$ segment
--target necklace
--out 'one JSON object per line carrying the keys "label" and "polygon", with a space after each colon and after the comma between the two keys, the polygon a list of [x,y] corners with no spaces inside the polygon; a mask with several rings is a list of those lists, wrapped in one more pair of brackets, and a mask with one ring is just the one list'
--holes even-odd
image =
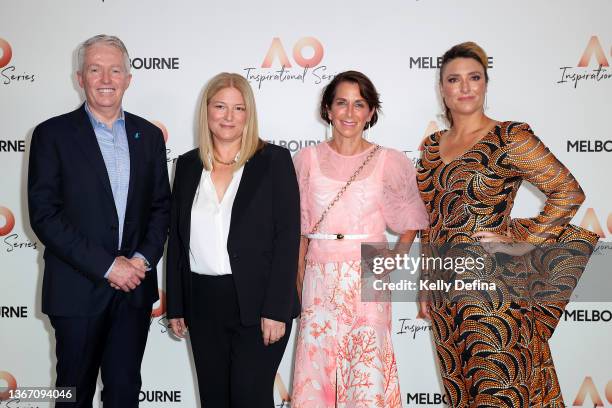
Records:
{"label": "necklace", "polygon": [[223,161],[216,157],[217,156],[213,154],[213,157],[215,161],[221,164],[229,166],[234,165],[237,161],[237,159],[235,157],[232,161],[228,162]]}

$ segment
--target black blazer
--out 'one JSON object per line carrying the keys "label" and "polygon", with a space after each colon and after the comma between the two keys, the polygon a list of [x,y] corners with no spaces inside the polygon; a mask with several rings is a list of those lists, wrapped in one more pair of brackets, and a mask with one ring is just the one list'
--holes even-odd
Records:
{"label": "black blazer", "polygon": [[155,267],[162,256],[169,220],[170,194],[165,145],[161,131],[154,125],[140,117],[125,112],[125,123],[130,155],[130,176],[121,250],[118,249],[118,217],[105,164],[92,125],[83,106],[74,111],[48,120],[36,126],[31,140],[28,181],[28,202],[31,227],[45,247],[44,258],[45,262],[42,295],[42,311],[47,314],[61,316],[88,316],[100,313],[108,303],[114,292],[104,275],[117,255],[131,257],[136,250],[146,257],[153,268],[137,288],[127,294],[132,304],[137,307],[150,306],[158,299],[157,273]]}
{"label": "black blazer", "polygon": [[[287,322],[301,313],[297,295],[296,282],[300,234],[300,214],[299,191],[294,167],[288,150],[271,144],[266,144],[245,165],[232,210],[227,249],[238,298],[242,325],[248,326],[259,324],[261,317]],[[191,319],[191,291],[190,244],[191,210],[195,194],[201,178],[203,167],[197,148],[180,156],[177,162],[172,194],[170,230],[167,257],[167,318],[185,317],[188,323]]]}

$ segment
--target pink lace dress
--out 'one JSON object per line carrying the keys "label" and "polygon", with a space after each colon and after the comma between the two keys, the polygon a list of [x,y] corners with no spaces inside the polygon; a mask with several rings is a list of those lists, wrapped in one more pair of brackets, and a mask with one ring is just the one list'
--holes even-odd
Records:
{"label": "pink lace dress", "polygon": [[[295,365],[292,401],[292,408],[363,407],[402,407],[396,364],[391,337],[391,304],[387,302],[361,302],[360,240],[334,240],[312,239],[307,252]],[[402,152],[384,148],[378,151],[328,214],[318,229],[319,233],[367,234],[366,242],[384,242],[386,227],[398,233],[426,228],[430,223],[417,187],[415,169]],[[326,142],[301,150],[294,158],[301,194],[302,234],[310,233],[324,210],[374,147],[354,156],[346,156],[336,153]]]}

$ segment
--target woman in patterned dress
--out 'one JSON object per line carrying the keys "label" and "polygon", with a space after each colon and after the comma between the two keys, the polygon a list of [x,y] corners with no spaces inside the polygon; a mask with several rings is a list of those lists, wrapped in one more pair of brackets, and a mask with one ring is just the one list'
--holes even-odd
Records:
{"label": "woman in patterned dress", "polygon": [[[562,165],[525,123],[495,121],[484,114],[484,105],[488,79],[486,54],[477,44],[470,42],[454,46],[443,55],[440,73],[440,88],[451,129],[434,133],[425,140],[417,177],[419,188],[429,214],[431,228],[422,235],[424,246],[481,241],[484,256],[491,252],[487,265],[493,272],[490,276],[517,276],[520,272],[512,262],[499,262],[495,256],[496,251],[519,258],[534,251],[534,245],[554,243],[571,243],[579,252],[571,255],[573,279],[578,279],[597,240],[597,235],[568,224],[584,199],[583,191],[568,169]],[[451,407],[560,407],[564,406],[548,343],[565,305],[565,301],[522,302],[509,297],[513,284],[501,288],[499,302],[450,301],[437,295],[421,301],[421,311],[432,320],[433,334],[441,376]],[[532,184],[548,197],[541,213],[532,219],[511,219],[510,214],[517,191],[523,179]]]}
{"label": "woman in patterned dress", "polygon": [[[301,150],[294,159],[300,188],[303,237],[300,256],[302,264],[298,276],[298,292],[302,294],[302,307],[297,344],[292,401],[292,408],[317,408],[340,407],[363,408],[381,407],[388,408],[402,407],[396,365],[391,338],[391,306],[389,302],[364,302],[361,298],[360,242],[384,242],[387,227],[399,233],[401,242],[411,244],[417,231],[427,226],[427,215],[417,189],[415,169],[402,152],[373,145],[364,138],[364,130],[376,124],[380,103],[377,92],[370,80],[360,72],[348,71],[336,76],[325,89],[321,103],[321,117],[331,128],[331,140]],[[320,223],[321,215],[360,167],[360,171],[341,197],[329,210]]]}

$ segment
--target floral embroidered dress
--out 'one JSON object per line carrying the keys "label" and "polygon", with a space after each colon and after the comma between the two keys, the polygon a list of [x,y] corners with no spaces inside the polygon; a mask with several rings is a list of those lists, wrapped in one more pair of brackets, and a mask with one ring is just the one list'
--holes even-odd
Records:
{"label": "floral embroidered dress", "polygon": [[[382,148],[374,156],[336,204],[330,210],[317,232],[329,234],[366,234],[368,238],[336,240],[311,239],[308,247],[302,295],[302,308],[297,343],[292,402],[292,408],[363,407],[402,407],[396,364],[391,337],[391,303],[361,302],[360,242],[384,242],[386,227],[398,233],[427,228],[428,218],[416,184],[416,171],[404,154],[395,150]],[[374,147],[354,156],[339,155],[326,142],[301,150],[294,158],[300,189],[302,234],[309,234],[325,209]]]}

